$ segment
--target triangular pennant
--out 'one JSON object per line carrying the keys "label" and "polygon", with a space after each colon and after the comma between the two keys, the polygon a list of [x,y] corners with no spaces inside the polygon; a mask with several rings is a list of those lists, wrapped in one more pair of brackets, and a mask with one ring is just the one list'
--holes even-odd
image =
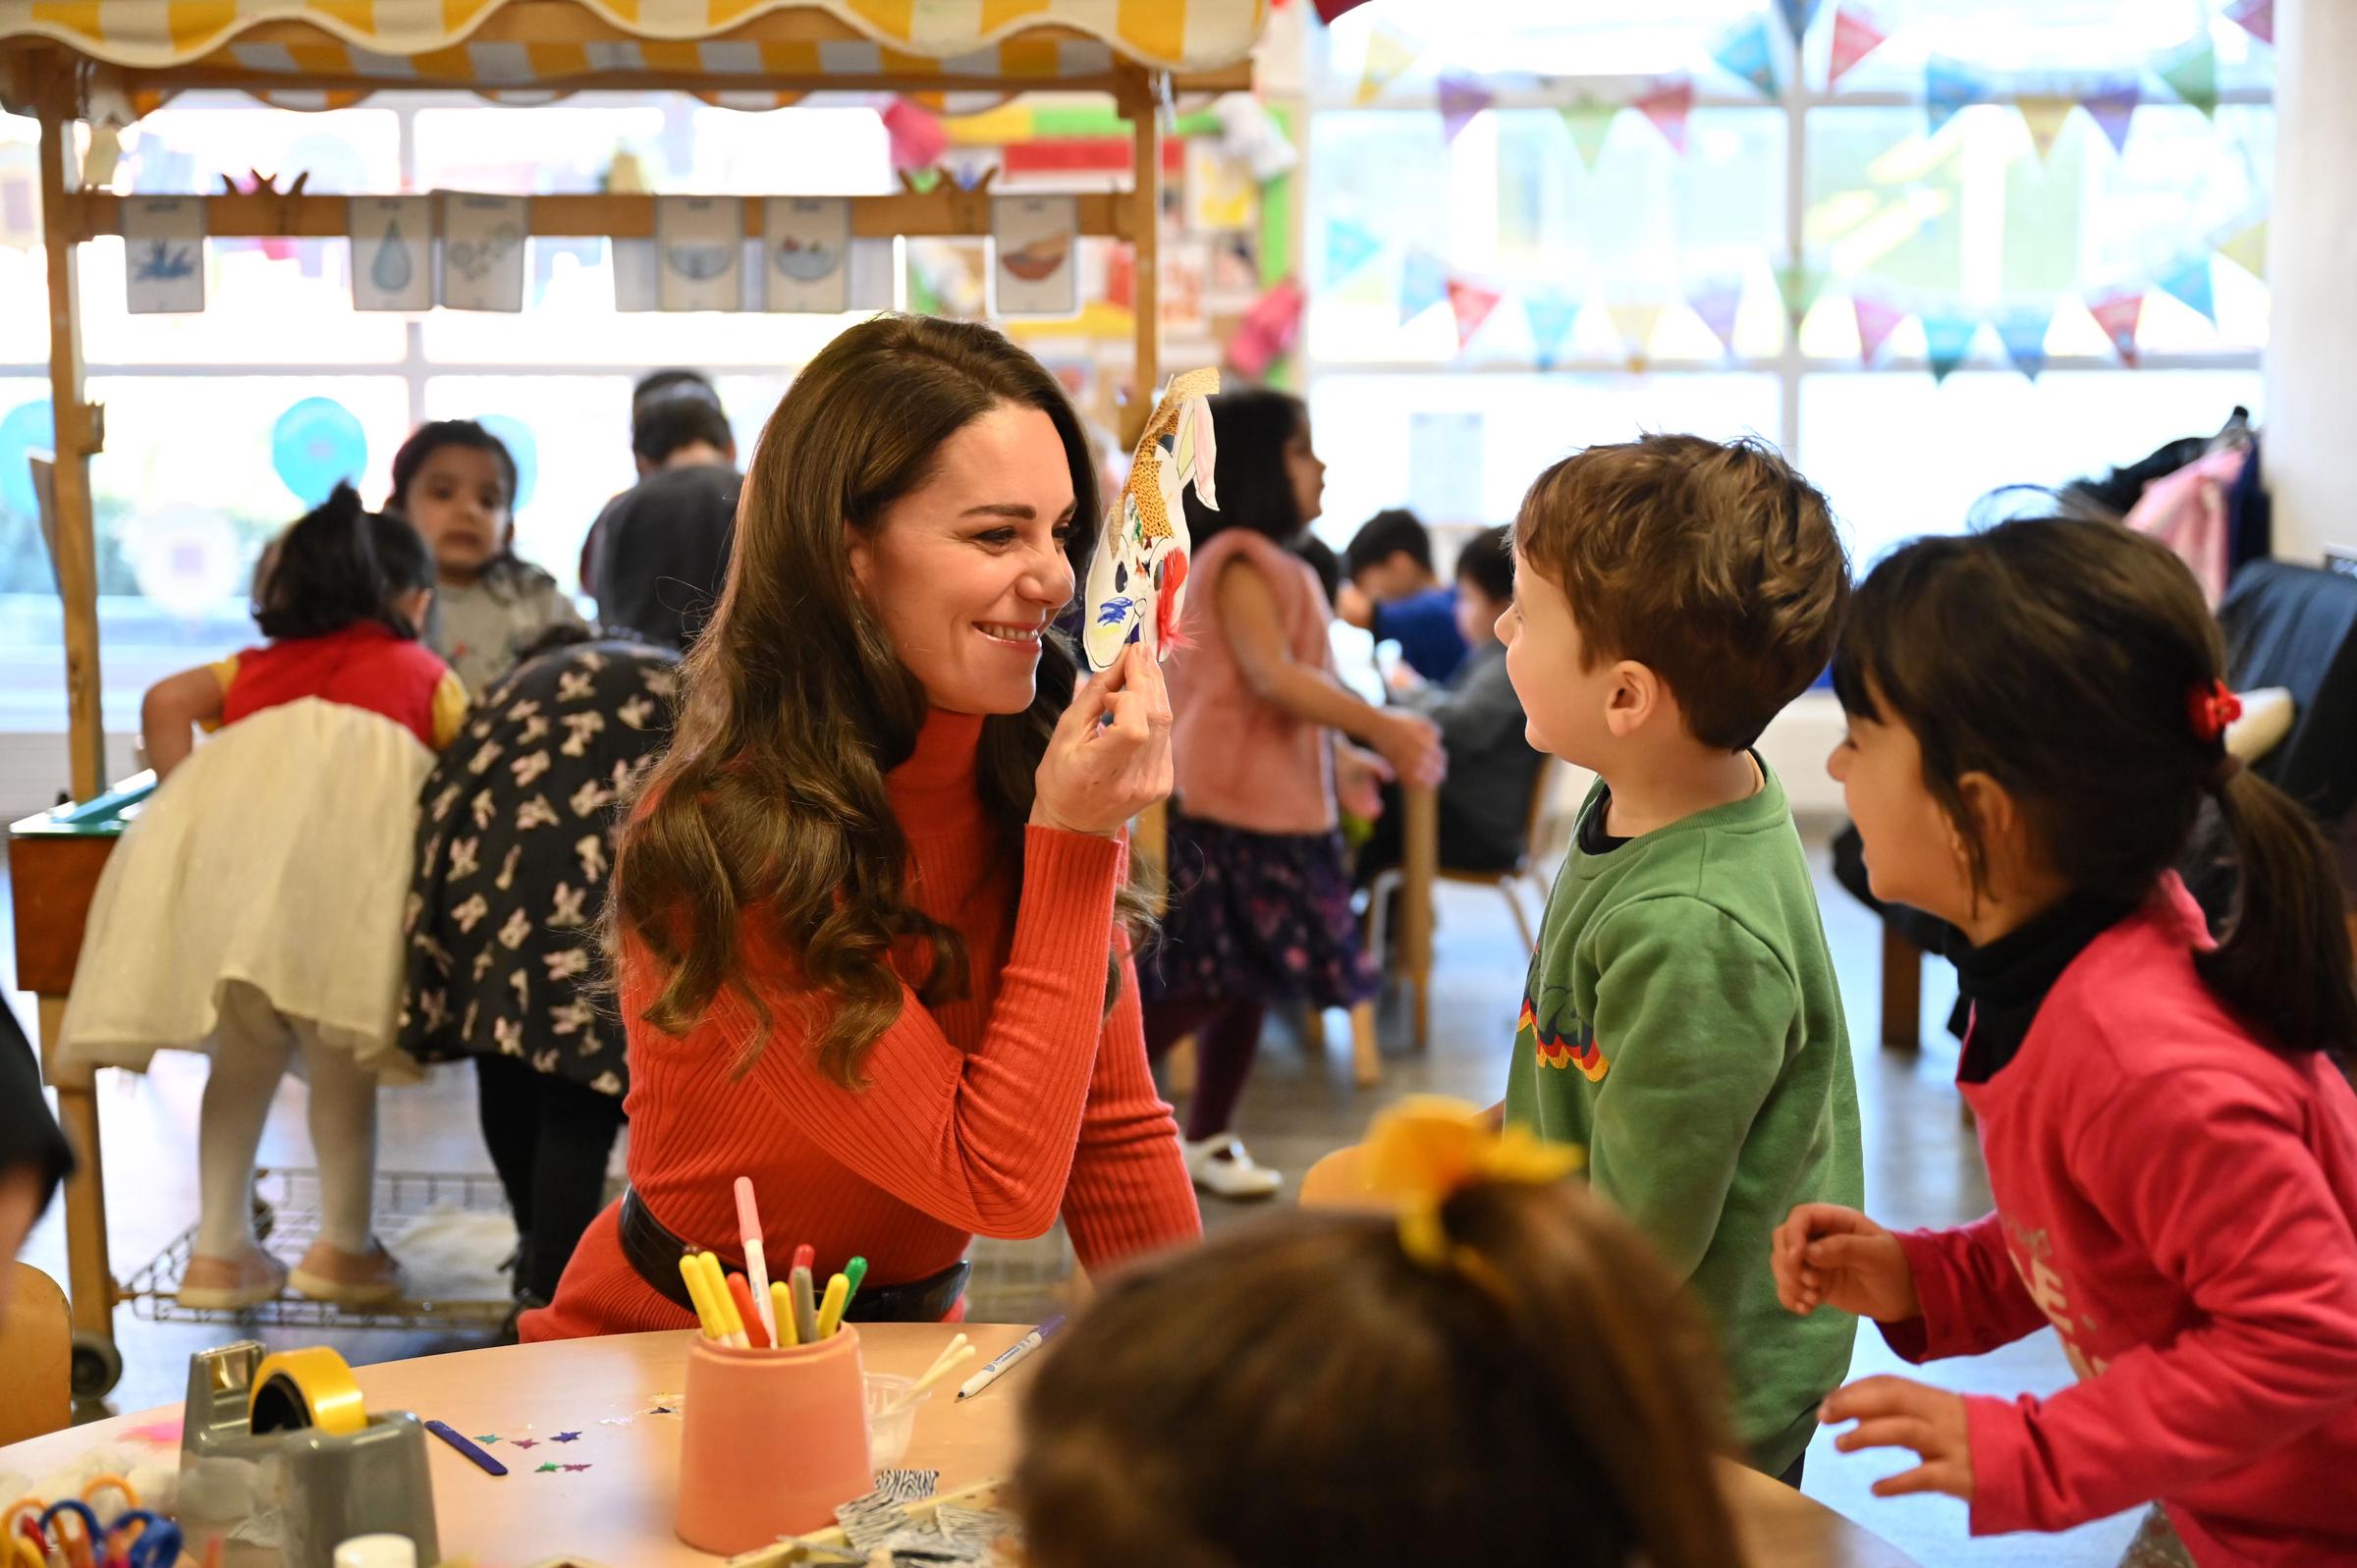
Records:
{"label": "triangular pennant", "polygon": [[1631,366],[1641,365],[1646,361],[1651,339],[1663,307],[1658,303],[1624,302],[1610,305],[1609,311],[1617,332],[1622,340]]}
{"label": "triangular pennant", "polygon": [[928,169],[942,157],[948,146],[948,135],[939,118],[929,111],[904,99],[895,98],[882,112],[881,117],[887,131],[892,167],[897,171],[915,171]]}
{"label": "triangular pennant", "polygon": [[1458,73],[1445,73],[1439,80],[1437,88],[1446,140],[1452,143],[1470,121],[1495,103],[1495,93],[1475,78]]}
{"label": "triangular pennant", "polygon": [[2206,116],[2214,116],[2218,101],[2217,54],[2206,33],[2164,59],[2156,73],[2185,103],[2198,109]]}
{"label": "triangular pennant", "polygon": [[1635,106],[1663,135],[1676,151],[1683,155],[1687,145],[1687,125],[1694,99],[1694,91],[1690,79],[1679,77],[1661,84],[1636,100]]}
{"label": "triangular pennant", "polygon": [[1455,320],[1460,351],[1465,347],[1500,302],[1502,296],[1499,292],[1452,276],[1446,283],[1447,296]]}
{"label": "triangular pennant", "polygon": [[1774,61],[1774,46],[1767,26],[1761,18],[1755,16],[1721,37],[1711,51],[1714,62],[1728,73],[1749,82],[1765,96],[1777,97],[1779,89]]}
{"label": "triangular pennant", "polygon": [[1978,327],[1977,319],[1966,316],[1951,316],[1933,312],[1923,317],[1927,361],[1936,383],[1942,382],[1965,359]]}
{"label": "triangular pennant", "polygon": [[1338,219],[1328,221],[1326,240],[1326,283],[1330,286],[1338,285],[1353,276],[1380,251],[1382,243],[1379,237],[1359,224]]}
{"label": "triangular pennant", "polygon": [[1934,55],[1927,61],[1924,91],[1929,133],[1936,134],[1960,110],[1978,101],[1982,91],[1981,83],[1964,63],[1948,57]]}
{"label": "triangular pennant", "polygon": [[2051,306],[2039,304],[2010,307],[2000,316],[1995,325],[2009,361],[2027,377],[2034,381],[2046,362],[2046,340],[2052,319]]}
{"label": "triangular pennant", "polygon": [[1852,300],[1860,342],[1860,363],[1871,365],[1883,346],[1908,313],[1903,309],[1868,296],[1858,295]]}
{"label": "triangular pennant", "polygon": [[2217,248],[2220,253],[2262,281],[2266,279],[2267,252],[2269,226],[2265,219],[2241,230]]}
{"label": "triangular pennant", "polygon": [[1410,248],[1404,257],[1399,295],[1399,319],[1402,325],[1448,297],[1448,286],[1445,266],[1438,257],[1423,249]]}
{"label": "triangular pennant", "polygon": [[2032,138],[2038,156],[2044,161],[2050,154],[2064,125],[2077,102],[2068,96],[2036,95],[2018,99],[2017,107]]}
{"label": "triangular pennant", "polygon": [[2182,261],[2158,281],[2164,290],[2216,324],[2217,320],[2209,256],[2205,254]]}
{"label": "triangular pennant", "polygon": [[2124,155],[2124,147],[2131,128],[2133,115],[2141,99],[2141,87],[2133,81],[2081,98],[2081,103],[2117,151]]}
{"label": "triangular pennant", "polygon": [[2240,0],[2225,12],[2227,19],[2237,24],[2253,36],[2271,45],[2275,42],[2274,0]]}
{"label": "triangular pennant", "polygon": [[1803,40],[1819,8],[1820,0],[1778,0],[1778,9],[1791,37],[1796,44]]}
{"label": "triangular pennant", "polygon": [[1792,325],[1796,331],[1813,306],[1827,280],[1826,270],[1821,266],[1805,263],[1781,265],[1776,271],[1779,292]]}
{"label": "triangular pennant", "polygon": [[1618,111],[1618,105],[1583,98],[1572,105],[1562,108],[1560,113],[1584,167],[1593,171]]}
{"label": "triangular pennant", "polygon": [[1829,67],[1829,86],[1836,85],[1845,75],[1886,40],[1887,32],[1871,16],[1859,7],[1845,4],[1836,12]]}
{"label": "triangular pennant", "polygon": [[1532,291],[1523,296],[1522,300],[1534,346],[1534,358],[1541,369],[1552,366],[1574,326],[1580,306],[1575,298],[1550,291]]}
{"label": "triangular pennant", "polygon": [[1733,335],[1743,291],[1740,279],[1726,279],[1705,282],[1689,296],[1688,304],[1728,352],[1733,351]]}
{"label": "triangular pennant", "polygon": [[2144,296],[2140,291],[2116,293],[2089,303],[2089,309],[2123,362],[2132,367],[2138,362],[2136,336]]}
{"label": "triangular pennant", "polygon": [[1360,83],[1356,91],[1356,102],[1362,106],[1374,102],[1388,84],[1413,66],[1418,56],[1415,48],[1398,32],[1379,25],[1370,29]]}

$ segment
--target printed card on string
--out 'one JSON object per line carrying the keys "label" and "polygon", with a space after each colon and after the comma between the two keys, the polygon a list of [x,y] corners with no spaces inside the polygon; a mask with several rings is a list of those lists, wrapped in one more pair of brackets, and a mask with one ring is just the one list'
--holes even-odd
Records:
{"label": "printed card on string", "polygon": [[616,310],[620,312],[652,312],[660,307],[659,285],[660,261],[658,244],[653,240],[609,240],[609,245]]}
{"label": "printed card on string", "polygon": [[515,312],[522,308],[529,214],[527,197],[446,192],[441,195],[440,304],[453,309]]}
{"label": "printed card on string", "polygon": [[1158,403],[1138,442],[1114,524],[1100,539],[1086,584],[1087,621],[1082,633],[1083,651],[1092,673],[1109,669],[1129,643],[1137,642],[1158,662],[1167,657],[1179,624],[1189,565],[1190,540],[1182,497],[1189,484],[1204,507],[1218,511],[1215,483],[1216,446],[1209,398],[1220,390],[1219,370],[1206,367],[1175,377]]}
{"label": "printed card on string", "polygon": [[994,264],[991,270],[994,314],[1002,316],[1034,315],[1068,317],[1079,309],[1076,257],[1078,235],[1077,202],[1072,195],[995,198],[993,219]]}
{"label": "printed card on string", "polygon": [[126,197],[121,207],[126,258],[127,308],[130,313],[169,313],[201,312],[205,305],[205,206],[201,197]]}
{"label": "printed card on string", "polygon": [[675,196],[657,197],[657,246],[660,258],[658,297],[663,311],[734,310],[740,307],[741,290],[742,199],[735,196]]}
{"label": "printed card on string", "polygon": [[1258,189],[1250,164],[1227,151],[1218,139],[1192,136],[1185,141],[1184,189],[1187,231],[1198,234],[1244,231],[1254,227]]}
{"label": "printed card on string", "polygon": [[886,238],[854,238],[850,244],[849,279],[850,308],[855,310],[888,310],[896,308],[896,294],[899,272],[893,240]]}
{"label": "printed card on string", "polygon": [[348,208],[353,303],[356,310],[424,312],[434,304],[432,258],[433,226],[430,198],[425,196],[351,197]]}
{"label": "printed card on string", "polygon": [[764,211],[763,269],[766,310],[834,313],[850,309],[850,206],[847,197],[780,197],[767,200]]}

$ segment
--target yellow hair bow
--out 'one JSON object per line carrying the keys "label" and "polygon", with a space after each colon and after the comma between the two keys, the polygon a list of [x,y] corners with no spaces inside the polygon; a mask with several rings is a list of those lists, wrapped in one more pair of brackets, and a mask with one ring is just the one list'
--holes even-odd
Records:
{"label": "yellow hair bow", "polygon": [[1365,1142],[1363,1175],[1367,1190],[1393,1200],[1398,1207],[1401,1247],[1411,1260],[1434,1270],[1476,1261],[1457,1258],[1465,1249],[1453,1245],[1439,1217],[1451,1196],[1476,1181],[1546,1185],[1567,1175],[1584,1164],[1584,1152],[1576,1147],[1547,1143],[1520,1126],[1492,1131],[1484,1111],[1466,1102],[1440,1096],[1411,1096],[1377,1116]]}

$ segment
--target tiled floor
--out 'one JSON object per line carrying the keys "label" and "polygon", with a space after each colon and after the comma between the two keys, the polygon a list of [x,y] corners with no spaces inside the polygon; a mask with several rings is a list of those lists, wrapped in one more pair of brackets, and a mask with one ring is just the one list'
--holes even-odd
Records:
{"label": "tiled floor", "polygon": [[[1444,889],[1432,1050],[1418,1056],[1405,1052],[1400,1018],[1386,1015],[1389,1075],[1381,1092],[1361,1094],[1351,1088],[1338,1014],[1327,1058],[1308,1058],[1288,1027],[1274,1028],[1244,1108],[1242,1129],[1257,1157],[1297,1177],[1317,1156],[1355,1137],[1383,1099],[1412,1089],[1451,1093],[1487,1104],[1501,1094],[1524,959],[1501,899],[1475,889]],[[1869,1209],[1891,1225],[1943,1224],[1978,1216],[1989,1204],[1980,1159],[1949,1083],[1954,1054],[1937,1031],[1951,998],[1939,975],[1927,978],[1926,1021],[1935,1043],[1921,1054],[1885,1052],[1875,1046],[1878,943],[1869,917],[1823,878],[1821,896],[1852,1023],[1867,1148]],[[145,1080],[111,1073],[101,1093],[116,1272],[127,1274],[193,1217],[192,1128],[203,1069],[193,1058],[168,1061]],[[1810,1452],[1806,1490],[1892,1541],[1926,1565],[2110,1565],[2134,1525],[2124,1516],[2060,1538],[1966,1539],[1963,1505],[1943,1498],[1874,1499],[1871,1480],[1903,1467],[1897,1455],[1840,1456],[1823,1439]],[[419,1089],[388,1093],[383,1109],[382,1163],[416,1170],[488,1170],[474,1128],[470,1075],[450,1071]],[[228,1336],[222,1327],[139,1323],[125,1309],[117,1325],[128,1370],[109,1406],[124,1411],[180,1398],[187,1353]],[[1053,1241],[977,1247],[976,1317],[1017,1320],[1037,1312],[1065,1255]],[[1949,1386],[2006,1396],[2060,1387],[2070,1376],[2053,1336],[2044,1333],[1992,1356],[1933,1368],[1933,1379]],[[472,1341],[412,1331],[277,1330],[262,1335],[275,1343],[336,1342],[355,1362],[424,1354]],[[264,1148],[264,1162],[308,1163],[300,1111],[301,1085],[289,1083]],[[63,1233],[54,1211],[28,1246],[29,1261],[62,1274]],[[1871,1331],[1861,1334],[1853,1375],[1899,1369]],[[1250,1211],[1214,1205],[1206,1219],[1215,1226],[1249,1217]]]}

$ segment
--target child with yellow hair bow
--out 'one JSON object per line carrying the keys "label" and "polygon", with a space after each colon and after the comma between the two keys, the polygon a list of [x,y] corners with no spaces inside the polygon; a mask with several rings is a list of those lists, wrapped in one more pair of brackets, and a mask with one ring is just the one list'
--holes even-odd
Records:
{"label": "child with yellow hair bow", "polygon": [[1023,1407],[1024,1451],[1014,1480],[1030,1561],[1039,1568],[1105,1568],[1144,1560],[1185,1568],[1298,1568],[1317,1563],[1474,1560],[1494,1568],[1720,1568],[1740,1559],[1710,1459],[1728,1451],[1710,1334],[1629,1227],[1561,1178],[1576,1166],[1577,1153],[1490,1128],[1471,1105],[1417,1098],[1380,1117],[1338,1184],[1351,1207],[1276,1215],[1124,1275],[1046,1356]]}

